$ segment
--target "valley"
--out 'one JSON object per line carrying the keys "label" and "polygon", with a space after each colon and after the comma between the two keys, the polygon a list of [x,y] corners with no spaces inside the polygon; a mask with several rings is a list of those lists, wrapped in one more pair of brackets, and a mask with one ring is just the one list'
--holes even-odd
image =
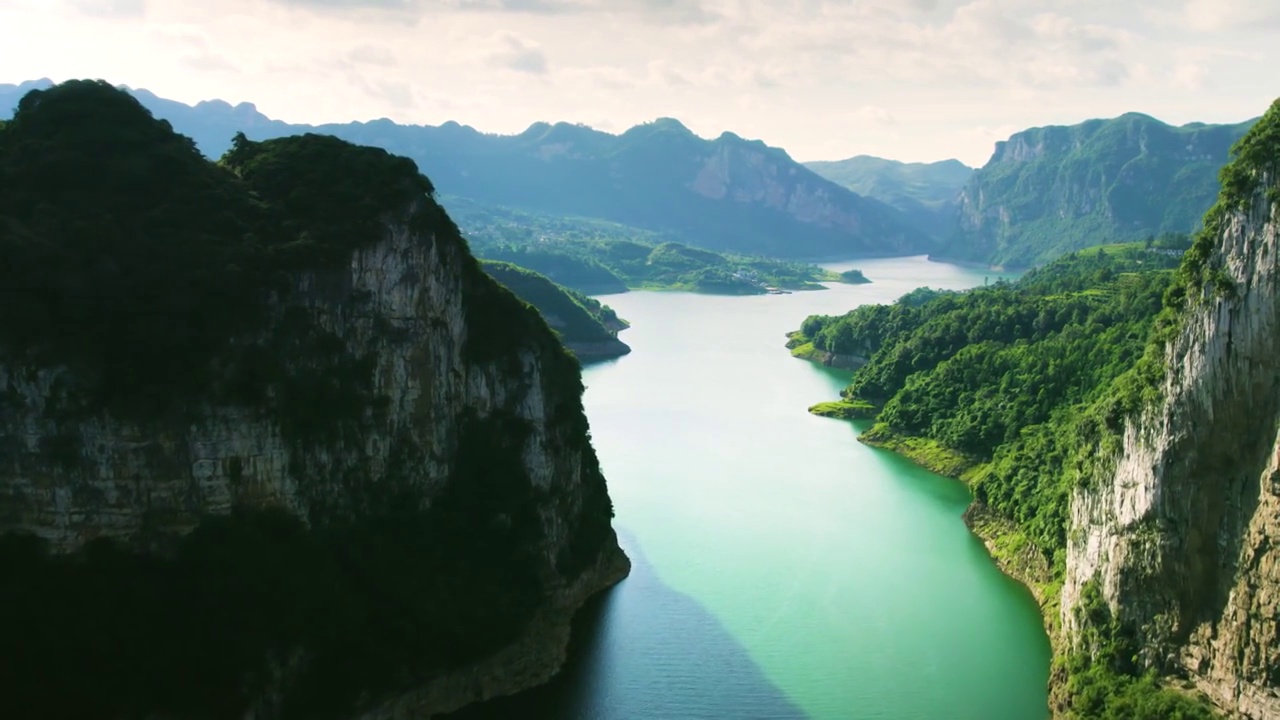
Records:
{"label": "valley", "polygon": [[982,167],[871,158],[797,163],[785,150],[726,131],[708,140],[668,116],[615,133],[559,121],[500,136],[458,124],[289,124],[220,100],[189,105],[98,80],[0,85],[0,196],[0,576],[0,654],[25,660],[0,673],[0,709],[6,716],[91,717],[335,718],[666,717],[1257,720],[1280,716],[1276,554],[1280,188],[1280,103],[1244,123],[1170,125],[1140,113],[1014,132]]}

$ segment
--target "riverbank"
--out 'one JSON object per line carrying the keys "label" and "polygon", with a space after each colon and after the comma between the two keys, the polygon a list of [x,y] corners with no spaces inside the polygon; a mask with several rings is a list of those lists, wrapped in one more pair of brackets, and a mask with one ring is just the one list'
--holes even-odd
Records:
{"label": "riverbank", "polygon": [[555,592],[548,603],[538,610],[520,638],[486,658],[433,679],[424,686],[385,700],[373,709],[359,715],[355,720],[404,720],[408,718],[420,718],[424,720],[454,712],[472,704],[524,691],[549,682],[561,669],[567,660],[573,618],[590,598],[616,585],[630,574],[631,562],[612,537],[594,565],[586,570],[572,583]]}
{"label": "riverbank", "polygon": [[[1039,605],[1044,626],[1051,642],[1055,642],[1060,620],[1058,612],[1061,580],[1055,579],[1050,565],[1028,540],[1014,522],[993,511],[975,498],[962,516],[967,527],[983,542],[992,558],[1003,573],[1026,587]],[[935,473],[954,479],[971,488],[974,480],[985,470],[986,465],[933,440],[896,434],[881,425],[875,425],[859,434],[858,441],[870,446],[892,451]]]}

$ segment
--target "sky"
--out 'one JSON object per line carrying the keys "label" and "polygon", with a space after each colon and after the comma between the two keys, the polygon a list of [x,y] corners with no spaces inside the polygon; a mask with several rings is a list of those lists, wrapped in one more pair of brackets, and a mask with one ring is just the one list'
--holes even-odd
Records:
{"label": "sky", "polygon": [[615,133],[659,117],[675,117],[704,138],[728,131],[786,149],[796,160],[838,159],[864,153],[911,162],[955,158],[977,166],[989,159],[994,143],[1021,129],[1140,111],[1169,122],[1236,122],[1261,115],[1280,92],[1280,0],[0,0],[0,82],[97,77],[191,104],[207,98],[252,103],[272,118],[308,124],[386,118],[405,123],[438,124],[452,119],[487,132],[516,133],[538,120],[578,122]]}

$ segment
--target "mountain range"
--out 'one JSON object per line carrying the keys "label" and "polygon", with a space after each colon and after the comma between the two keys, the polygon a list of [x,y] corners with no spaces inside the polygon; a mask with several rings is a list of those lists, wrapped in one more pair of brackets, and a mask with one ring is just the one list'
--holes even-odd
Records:
{"label": "mountain range", "polygon": [[1229,125],[1195,123],[1176,127],[1136,112],[1111,119],[1091,120],[1075,125],[1034,128],[1015,134],[1007,141],[997,143],[992,159],[972,176],[960,194],[956,227],[936,254],[935,258],[1019,267],[1035,266],[1068,252],[1095,245],[1136,240],[1166,232],[1184,233],[1196,230],[1219,192],[1218,170],[1227,162],[1230,149],[1257,120]]}
{"label": "mountain range", "polygon": [[[451,121],[438,126],[398,124],[387,119],[328,125],[291,124],[267,117],[251,104],[210,100],[187,106],[143,90],[128,90],[151,112],[194,140],[207,157],[220,157],[237,131],[256,141],[307,132],[326,134],[409,157],[432,178],[446,206],[509,208],[556,217],[573,217],[607,221],[649,237],[725,252],[796,259],[845,258],[929,253],[934,259],[1021,268],[1039,265],[1068,252],[1090,246],[1195,230],[1219,189],[1217,170],[1227,161],[1230,147],[1254,124],[1172,126],[1138,112],[1071,125],[1028,129],[998,143],[990,160],[976,171],[955,160],[932,163],[903,163],[864,155],[833,162],[797,163],[783,150],[727,132],[712,140],[698,137],[676,119],[662,118],[615,135],[580,125],[536,123],[518,135],[491,135]],[[6,114],[28,90],[50,86],[48,79],[0,86],[0,114]]]}
{"label": "mountain range", "polygon": [[861,195],[878,199],[901,211],[907,221],[917,228],[938,239],[946,239],[954,231],[960,192],[975,170],[955,159],[929,163],[907,163],[866,155],[860,155],[840,161],[817,161],[804,163],[809,169]]}
{"label": "mountain range", "polygon": [[[413,159],[443,195],[459,196],[482,203],[557,214],[598,218],[659,232],[671,239],[715,250],[793,258],[880,256],[925,253],[936,243],[885,203],[858,195],[798,164],[785,151],[726,132],[713,140],[698,137],[677,120],[663,118],[614,135],[579,125],[536,123],[518,135],[492,135],[450,121],[438,126],[400,125],[389,120],[313,126],[286,123],[266,117],[250,104],[207,101],[191,106],[161,98],[147,91],[128,89],[145,107],[194,140],[207,157],[220,157],[238,130],[254,141],[310,132],[333,135],[358,144],[376,146]],[[0,87],[0,108],[12,108],[26,91],[52,85],[43,80]]]}

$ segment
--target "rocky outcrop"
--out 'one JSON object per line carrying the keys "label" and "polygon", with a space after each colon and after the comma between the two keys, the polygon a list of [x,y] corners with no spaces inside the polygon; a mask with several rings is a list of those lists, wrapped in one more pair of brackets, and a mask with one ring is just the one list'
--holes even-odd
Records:
{"label": "rocky outcrop", "polygon": [[[918,252],[933,245],[924,232],[911,227],[904,217],[879,201],[856,195],[792,160],[783,151],[727,133],[698,149],[695,174],[686,185],[700,197],[777,214],[799,224],[811,233],[834,233],[847,237],[851,242],[848,250],[860,255],[891,255]],[[876,237],[874,248],[858,239]],[[816,255],[824,252],[820,247],[801,251]]]}
{"label": "rocky outcrop", "polygon": [[615,338],[608,340],[567,342],[566,346],[582,363],[594,362],[618,358],[631,353],[631,347]]}
{"label": "rocky outcrop", "polygon": [[1096,580],[1117,621],[1137,639],[1141,666],[1186,677],[1218,705],[1234,715],[1258,720],[1280,717],[1280,437],[1280,206],[1275,201],[1274,157],[1270,167],[1251,167],[1257,189],[1218,225],[1206,265],[1218,275],[1185,312],[1178,334],[1166,345],[1163,401],[1125,422],[1119,453],[1104,461],[1089,483],[1073,491],[1061,617],[1069,643],[1082,631],[1075,613],[1086,584]]}

